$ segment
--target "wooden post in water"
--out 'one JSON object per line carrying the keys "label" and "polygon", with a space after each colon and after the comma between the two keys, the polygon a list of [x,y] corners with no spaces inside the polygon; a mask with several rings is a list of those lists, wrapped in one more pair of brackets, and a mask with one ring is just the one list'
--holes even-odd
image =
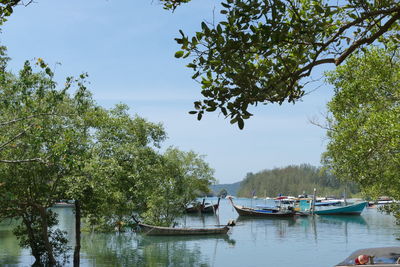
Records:
{"label": "wooden post in water", "polygon": [[315,208],[316,196],[316,188],[314,188],[313,195],[311,210],[312,211],[311,214],[314,215]]}
{"label": "wooden post in water", "polygon": [[81,211],[80,202],[79,200],[75,200],[75,247],[73,258],[73,266],[75,267],[79,267],[80,265],[80,253],[81,243],[80,245],[81,239]]}

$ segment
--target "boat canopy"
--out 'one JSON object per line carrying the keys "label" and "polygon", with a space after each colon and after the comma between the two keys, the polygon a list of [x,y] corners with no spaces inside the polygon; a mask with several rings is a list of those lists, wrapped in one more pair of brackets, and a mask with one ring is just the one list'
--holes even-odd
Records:
{"label": "boat canopy", "polygon": [[361,249],[354,252],[348,257],[343,261],[334,267],[354,265],[355,261],[356,258],[360,255],[365,255],[374,256],[374,264],[395,264],[400,257],[400,247],[383,247],[379,248],[375,248]]}

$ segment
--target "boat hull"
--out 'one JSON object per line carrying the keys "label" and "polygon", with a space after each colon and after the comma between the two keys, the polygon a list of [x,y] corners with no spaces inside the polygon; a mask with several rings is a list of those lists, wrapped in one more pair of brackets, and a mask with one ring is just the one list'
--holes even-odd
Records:
{"label": "boat hull", "polygon": [[218,210],[219,204],[213,204],[215,205],[206,206],[201,209],[201,213],[214,213]]}
{"label": "boat hull", "polygon": [[366,255],[373,256],[373,262],[368,263],[361,266],[368,266],[373,267],[377,266],[382,267],[395,267],[400,266],[396,263],[400,256],[400,247],[383,247],[379,248],[373,248],[361,249],[354,252],[342,262],[333,267],[346,267],[355,266],[355,259],[360,255]]}
{"label": "boat hull", "polygon": [[216,213],[217,209],[218,211],[220,200],[220,198],[218,198],[218,200],[217,204],[215,204],[205,203],[205,199],[203,199],[203,203],[201,204],[192,206],[185,209],[186,213],[200,213],[198,212],[205,213]]}
{"label": "boat hull", "polygon": [[185,209],[185,212],[188,213],[196,213],[200,212],[201,208],[198,206],[192,206],[194,207],[189,207]]}
{"label": "boat hull", "polygon": [[227,234],[229,230],[229,227],[227,226],[215,228],[181,228],[161,227],[155,226],[139,223],[139,226],[144,234],[154,236],[176,236],[199,235],[212,235]]}
{"label": "boat hull", "polygon": [[242,216],[262,217],[268,218],[277,217],[293,217],[295,214],[295,212],[289,211],[279,211],[275,212],[270,210],[264,210],[266,211],[251,209],[253,208],[249,208],[233,205],[235,209],[241,217]]}
{"label": "boat hull", "polygon": [[314,214],[319,215],[360,215],[361,213],[368,204],[368,202],[362,202],[360,203],[343,207],[331,208],[333,209],[319,210],[315,211]]}

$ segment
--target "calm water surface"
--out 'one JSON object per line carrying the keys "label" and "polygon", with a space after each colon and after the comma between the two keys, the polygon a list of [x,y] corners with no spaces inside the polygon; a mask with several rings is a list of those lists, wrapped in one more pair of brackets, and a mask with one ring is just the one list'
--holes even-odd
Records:
{"label": "calm water surface", "polygon": [[[340,217],[334,216],[321,216],[292,219],[246,219],[238,216],[227,200],[221,200],[219,216],[211,215],[204,216],[196,215],[188,216],[182,219],[182,224],[189,226],[209,226],[219,224],[224,224],[230,219],[236,219],[238,224],[227,236],[199,237],[147,237],[131,232],[120,234],[84,234],[82,238],[82,266],[210,266],[249,267],[253,266],[288,267],[331,267],[345,258],[353,251],[361,248],[385,246],[400,246],[400,241],[396,240],[400,233],[400,227],[395,225],[393,217],[379,213],[376,209],[366,209],[361,216]],[[19,248],[18,243],[11,231],[12,226],[2,223],[0,227],[0,266],[30,266],[34,260],[29,254],[29,250]],[[73,230],[74,220],[73,210],[69,208],[57,208],[60,218],[60,228],[67,230],[73,247],[74,232]],[[265,204],[264,200],[235,199],[236,204],[247,205]],[[217,202],[212,197],[207,201]]]}

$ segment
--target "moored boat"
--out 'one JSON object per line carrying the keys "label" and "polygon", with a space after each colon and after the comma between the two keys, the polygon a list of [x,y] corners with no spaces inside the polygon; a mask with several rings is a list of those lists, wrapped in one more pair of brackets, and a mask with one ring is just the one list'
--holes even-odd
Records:
{"label": "moored boat", "polygon": [[381,196],[375,201],[370,201],[369,204],[370,207],[379,206],[387,205],[390,204],[397,203],[399,202],[391,198],[386,196]]}
{"label": "moored boat", "polygon": [[361,249],[354,252],[342,262],[333,267],[344,267],[357,266],[361,265],[367,267],[379,266],[380,267],[392,267],[399,266],[400,260],[400,247],[383,247],[379,248],[375,248]]}
{"label": "moored boat", "polygon": [[230,197],[229,199],[230,201],[235,210],[237,211],[240,216],[264,217],[266,218],[271,217],[292,217],[296,214],[294,210],[292,209],[269,209],[271,208],[266,209],[258,208],[260,209],[255,209],[253,208],[236,205],[234,204],[232,199]]}
{"label": "moored boat", "polygon": [[209,204],[209,203],[204,204],[204,200],[203,202],[203,205],[201,207],[201,213],[214,213],[218,210],[220,201],[220,198],[218,198],[217,204],[211,204],[213,203]]}
{"label": "moored boat", "polygon": [[362,202],[351,205],[326,209],[316,210],[315,209],[314,214],[319,215],[360,215],[361,213],[368,204],[368,202]]}
{"label": "moored boat", "polygon": [[190,203],[187,207],[186,205],[185,212],[188,213],[196,213],[200,212],[201,208],[201,203],[197,202],[192,202],[194,203]]}
{"label": "moored boat", "polygon": [[188,213],[200,213],[198,212],[205,213],[214,213],[218,210],[220,201],[220,198],[218,198],[218,200],[217,204],[209,203],[205,203],[205,199],[204,198],[202,203],[197,202],[193,203],[192,204],[185,208],[185,212]]}
{"label": "moored boat", "polygon": [[339,200],[322,200],[324,201],[317,202],[313,205],[318,206],[332,206],[339,205],[343,202]]}
{"label": "moored boat", "polygon": [[166,227],[154,226],[146,224],[141,223],[137,223],[143,233],[147,235],[168,236],[175,236],[198,235],[214,235],[227,234],[230,228],[229,226],[225,225],[225,226],[210,228],[182,228]]}
{"label": "moored boat", "polygon": [[73,202],[67,201],[58,201],[60,202],[56,202],[52,207],[53,208],[62,208],[71,207],[75,207],[75,204]]}

